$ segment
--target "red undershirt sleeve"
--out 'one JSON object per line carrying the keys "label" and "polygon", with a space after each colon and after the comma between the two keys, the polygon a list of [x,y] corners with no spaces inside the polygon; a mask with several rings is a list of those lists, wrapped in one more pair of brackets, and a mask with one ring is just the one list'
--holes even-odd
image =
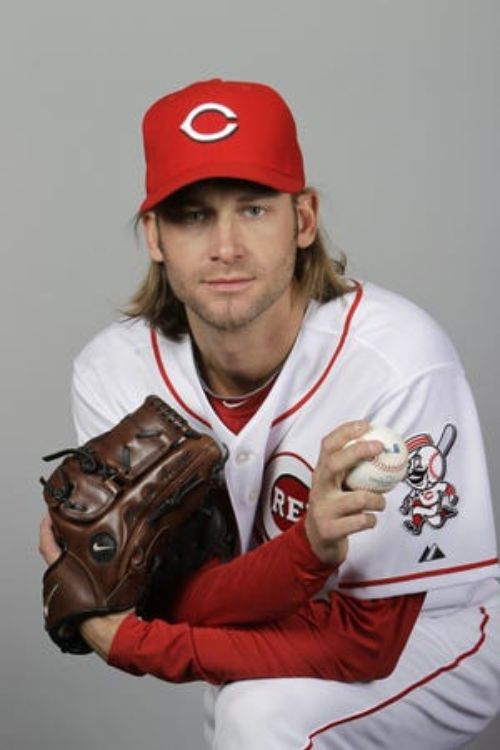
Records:
{"label": "red undershirt sleeve", "polygon": [[267,677],[314,677],[348,682],[383,678],[391,672],[397,662],[423,603],[425,593],[373,600],[359,600],[332,592],[328,600],[311,601],[297,612],[277,622],[251,627],[194,627],[184,623],[173,624],[160,620],[144,622],[131,613],[121,624],[113,640],[108,660],[108,664],[137,675],[150,674],[167,681],[178,682],[201,680],[217,684],[236,680]]}
{"label": "red undershirt sleeve", "polygon": [[134,674],[151,674],[167,681],[178,682],[201,680],[217,684],[235,680],[265,677],[314,677],[344,681],[370,680],[386,676],[394,668],[419,613],[425,594],[416,594],[382,599],[361,600],[334,592],[325,598],[313,600],[333,569],[320,562],[310,548],[303,525],[300,521],[287,532],[226,564],[214,561],[187,579],[167,611],[168,618],[144,622],[132,614],[122,623],[113,640],[107,663]]}
{"label": "red undershirt sleeve", "polygon": [[170,622],[187,622],[193,625],[232,625],[269,622],[283,618],[294,612],[322,589],[335,567],[321,562],[314,553],[307,538],[303,521],[299,521],[285,532],[253,550],[226,563],[214,560],[186,578],[179,587],[173,600],[164,604],[157,613]]}

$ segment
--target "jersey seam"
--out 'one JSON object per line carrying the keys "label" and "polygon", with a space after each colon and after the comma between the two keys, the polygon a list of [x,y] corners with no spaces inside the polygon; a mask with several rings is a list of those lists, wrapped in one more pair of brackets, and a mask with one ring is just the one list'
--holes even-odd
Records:
{"label": "jersey seam", "polygon": [[451,362],[447,363],[441,363],[433,365],[415,375],[383,395],[383,399],[377,403],[377,409],[380,409],[384,404],[405,391],[408,391],[421,381],[428,377],[428,376],[440,371],[444,372],[447,370],[455,370],[455,373],[459,378],[464,379],[464,375],[462,370],[456,363]]}
{"label": "jersey seam", "polygon": [[[394,362],[382,353],[379,348],[368,342],[361,336],[356,331],[352,331],[351,340],[351,344],[357,344],[358,346],[370,351],[378,360],[382,362],[394,373],[396,377],[400,377],[401,370],[395,366]],[[453,359],[437,363],[426,369],[424,372],[436,368],[449,366],[461,369],[459,363]]]}

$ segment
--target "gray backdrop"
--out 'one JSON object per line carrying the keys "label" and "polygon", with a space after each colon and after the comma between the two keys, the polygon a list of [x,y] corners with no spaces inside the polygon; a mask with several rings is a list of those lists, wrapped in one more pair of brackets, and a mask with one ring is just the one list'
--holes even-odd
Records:
{"label": "gray backdrop", "polygon": [[[43,470],[40,455],[73,443],[68,394],[72,358],[88,338],[115,316],[115,309],[127,299],[146,263],[135,244],[129,222],[142,196],[141,114],[149,103],[167,91],[195,79],[217,76],[268,81],[286,95],[299,120],[309,179],[323,194],[324,222],[333,241],[348,253],[351,273],[397,290],[428,309],[450,332],[463,357],[477,400],[485,435],[493,487],[500,481],[496,447],[500,441],[497,338],[496,334],[499,218],[499,130],[500,4],[495,0],[279,0],[141,1],[3,0],[0,10],[2,282],[2,507],[1,730],[3,750],[87,750],[92,747],[126,750],[201,749],[200,686],[171,686],[149,678],[137,679],[106,668],[97,658],[61,656],[42,633],[39,580],[43,569],[36,550],[37,528],[42,509],[38,476]],[[495,749],[494,724],[472,747]]]}

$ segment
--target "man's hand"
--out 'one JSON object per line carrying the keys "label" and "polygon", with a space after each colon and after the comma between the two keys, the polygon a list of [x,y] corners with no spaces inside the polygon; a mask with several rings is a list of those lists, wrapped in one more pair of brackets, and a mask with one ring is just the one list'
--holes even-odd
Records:
{"label": "man's hand", "polygon": [[[112,641],[119,626],[132,610],[121,613],[111,614],[101,617],[92,617],[84,621],[80,627],[80,632],[91,648],[103,659],[107,660]],[[40,522],[39,543],[39,552],[49,567],[60,557],[62,551],[53,533],[50,517],[47,513]]]}
{"label": "man's hand", "polygon": [[305,522],[305,528],[311,547],[322,562],[339,565],[344,561],[347,555],[349,535],[375,526],[377,520],[374,511],[382,511],[385,507],[385,499],[381,494],[365,491],[345,491],[343,484],[347,473],[361,460],[370,459],[382,452],[383,444],[377,441],[360,441],[345,448],[347,442],[358,439],[370,427],[367,421],[345,423],[325,437],[322,441],[319,459],[313,475],[308,507]]}

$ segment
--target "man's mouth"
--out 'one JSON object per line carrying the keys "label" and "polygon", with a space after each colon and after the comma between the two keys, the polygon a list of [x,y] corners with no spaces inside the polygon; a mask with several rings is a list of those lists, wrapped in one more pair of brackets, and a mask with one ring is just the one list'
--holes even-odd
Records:
{"label": "man's mouth", "polygon": [[211,289],[222,292],[226,291],[231,292],[242,290],[246,288],[252,283],[253,279],[249,277],[219,277],[214,279],[208,279],[203,282],[204,285]]}

